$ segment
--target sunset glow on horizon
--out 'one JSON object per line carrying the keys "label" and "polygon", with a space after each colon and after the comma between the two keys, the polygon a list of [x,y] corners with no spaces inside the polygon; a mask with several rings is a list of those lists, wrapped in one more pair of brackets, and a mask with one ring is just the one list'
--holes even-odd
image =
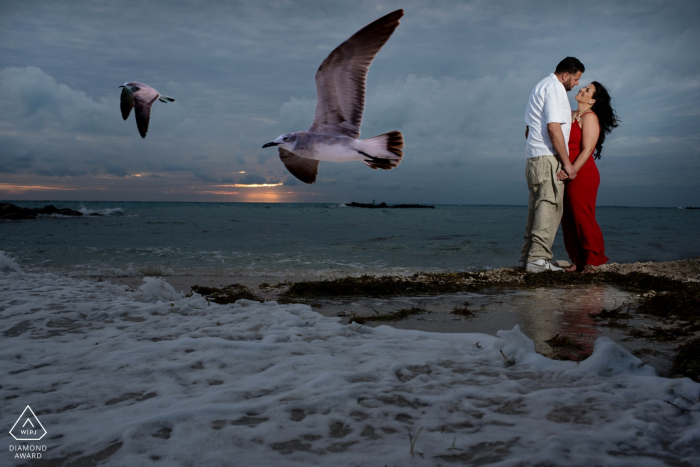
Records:
{"label": "sunset glow on horizon", "polygon": [[283,184],[281,181],[280,183],[270,184],[271,183],[255,184],[244,184],[236,183],[238,184],[220,185],[214,185],[216,186],[221,187],[225,187],[248,188],[254,188],[271,187],[282,186]]}
{"label": "sunset glow on horizon", "polygon": [[[70,191],[74,191],[78,189],[72,188],[52,186],[30,185],[15,185],[4,183],[0,183],[0,193],[4,192],[15,193],[20,193],[30,191],[44,191],[49,190]],[[97,189],[103,189],[102,187]]]}

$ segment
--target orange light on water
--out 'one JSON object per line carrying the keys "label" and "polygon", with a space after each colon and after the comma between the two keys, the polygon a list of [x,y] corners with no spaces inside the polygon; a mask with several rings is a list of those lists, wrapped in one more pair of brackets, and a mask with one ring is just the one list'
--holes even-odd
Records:
{"label": "orange light on water", "polygon": [[243,198],[244,202],[263,202],[267,203],[290,202],[295,202],[297,199],[297,194],[293,192],[275,192],[269,191],[267,192],[252,192],[244,193]]}
{"label": "orange light on water", "polygon": [[207,194],[226,195],[236,195],[240,194],[239,192],[223,191],[201,191],[197,193],[203,194]]}

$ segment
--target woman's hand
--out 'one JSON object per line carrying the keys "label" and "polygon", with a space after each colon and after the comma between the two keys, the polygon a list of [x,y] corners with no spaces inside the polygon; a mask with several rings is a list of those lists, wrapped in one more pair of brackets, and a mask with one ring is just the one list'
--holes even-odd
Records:
{"label": "woman's hand", "polygon": [[568,174],[562,169],[556,175],[557,179],[560,180],[565,180],[569,178]]}

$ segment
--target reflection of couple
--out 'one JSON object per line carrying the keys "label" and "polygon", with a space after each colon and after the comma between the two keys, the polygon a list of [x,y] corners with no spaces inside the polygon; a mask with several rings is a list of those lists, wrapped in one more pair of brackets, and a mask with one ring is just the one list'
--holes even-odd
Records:
{"label": "reflection of couple", "polygon": [[521,261],[527,272],[558,271],[563,270],[549,262],[553,257],[551,249],[560,221],[562,225],[566,250],[573,264],[566,271],[591,272],[608,260],[604,253],[603,235],[595,219],[596,196],[601,177],[593,159],[599,158],[606,134],[618,125],[618,119],[610,104],[611,98],[606,88],[594,81],[580,90],[576,96],[578,108],[572,113],[566,92],[577,86],[585,67],[577,58],[567,57],[559,63],[555,71],[536,85],[530,96],[526,112],[526,175],[529,191],[528,213],[525,240],[521,252]]}

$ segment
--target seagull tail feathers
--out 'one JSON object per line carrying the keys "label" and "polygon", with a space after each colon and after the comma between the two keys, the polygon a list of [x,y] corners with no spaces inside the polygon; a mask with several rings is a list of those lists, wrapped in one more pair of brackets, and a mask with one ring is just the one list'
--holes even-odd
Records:
{"label": "seagull tail feathers", "polygon": [[388,170],[398,167],[403,157],[403,153],[404,141],[402,133],[398,131],[393,131],[361,141],[363,148],[362,154],[367,156],[362,162],[370,168]]}
{"label": "seagull tail feathers", "polygon": [[163,96],[159,96],[159,101],[164,102],[173,102],[176,100],[174,99],[169,97]]}

